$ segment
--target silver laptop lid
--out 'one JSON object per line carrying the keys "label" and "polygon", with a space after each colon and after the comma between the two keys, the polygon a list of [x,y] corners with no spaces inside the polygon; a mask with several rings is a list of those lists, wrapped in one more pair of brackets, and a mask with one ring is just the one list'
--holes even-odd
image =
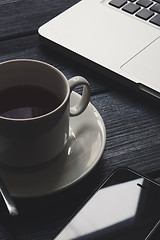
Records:
{"label": "silver laptop lid", "polygon": [[[39,33],[42,37],[51,41],[87,59],[108,70],[113,78],[119,76],[120,81],[123,81],[123,78],[128,79],[138,85],[143,90],[149,89],[150,93],[159,97],[160,87],[160,83],[159,79],[160,71],[158,64],[160,61],[160,42],[159,38],[160,34],[160,28],[147,21],[146,22],[114,7],[108,4],[110,2],[106,0],[83,0],[66,11],[39,28]],[[143,89],[143,85],[147,87]]]}

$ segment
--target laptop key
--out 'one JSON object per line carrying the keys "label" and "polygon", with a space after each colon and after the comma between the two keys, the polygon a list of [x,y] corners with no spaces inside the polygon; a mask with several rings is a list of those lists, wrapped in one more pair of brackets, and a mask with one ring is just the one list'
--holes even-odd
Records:
{"label": "laptop key", "polygon": [[145,7],[146,8],[150,6],[153,2],[149,0],[138,0],[136,3],[141,6]]}
{"label": "laptop key", "polygon": [[141,10],[135,15],[138,17],[142,18],[143,20],[147,20],[155,14],[152,12],[152,11],[145,8]]}
{"label": "laptop key", "polygon": [[131,14],[133,14],[140,9],[140,6],[137,5],[133,3],[130,3],[126,5],[121,9]]}
{"label": "laptop key", "polygon": [[120,8],[126,4],[127,2],[127,0],[112,0],[108,3],[111,5],[115,7]]}
{"label": "laptop key", "polygon": [[160,0],[154,0],[155,2],[160,3]]}
{"label": "laptop key", "polygon": [[160,14],[158,14],[152,18],[151,19],[149,22],[150,22],[157,25],[158,26],[160,26]]}
{"label": "laptop key", "polygon": [[160,13],[160,4],[157,3],[151,7],[150,10],[151,10],[157,13]]}

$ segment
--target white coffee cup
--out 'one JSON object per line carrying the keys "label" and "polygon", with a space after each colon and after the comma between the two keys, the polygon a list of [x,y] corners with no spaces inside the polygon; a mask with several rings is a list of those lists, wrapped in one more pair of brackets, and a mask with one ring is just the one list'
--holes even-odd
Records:
{"label": "white coffee cup", "polygon": [[[0,63],[0,98],[2,106],[3,104],[3,97],[8,89],[12,89],[12,99],[9,99],[8,103],[12,105],[12,101],[14,103],[17,93],[14,98],[13,95],[14,89],[19,88],[23,88],[31,87],[42,88],[49,92],[58,98],[60,102],[56,108],[48,112],[41,115],[28,117],[22,119],[14,116],[10,117],[4,115],[0,112],[0,163],[14,167],[29,167],[39,165],[53,159],[63,150],[68,139],[69,133],[69,122],[70,116],[74,117],[82,113],[88,105],[90,98],[90,87],[88,82],[82,77],[78,76],[67,80],[65,76],[56,68],[51,65],[40,61],[27,59],[17,59],[15,60],[8,61]],[[74,88],[79,85],[83,85],[83,92],[80,101],[76,106],[70,107],[70,95]],[[32,97],[36,95],[26,91],[24,93]],[[24,107],[20,105],[19,107]]]}

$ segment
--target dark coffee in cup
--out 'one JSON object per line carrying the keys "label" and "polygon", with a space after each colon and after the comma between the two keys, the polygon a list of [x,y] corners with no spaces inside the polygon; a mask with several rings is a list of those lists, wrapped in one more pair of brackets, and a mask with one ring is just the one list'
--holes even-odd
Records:
{"label": "dark coffee in cup", "polygon": [[23,119],[32,118],[43,115],[57,108],[60,104],[60,99],[56,96],[50,91],[46,89],[39,86],[17,86],[15,87],[11,87],[6,89],[2,91],[0,91],[0,116],[16,119]]}
{"label": "dark coffee in cup", "polygon": [[[0,164],[4,164],[13,167],[28,167],[37,166],[52,160],[62,152],[68,142],[70,130],[70,118],[78,116],[85,110],[88,105],[90,98],[90,87],[88,82],[82,76],[76,76],[68,80],[66,78],[63,73],[51,65],[37,60],[27,59],[16,59],[0,63],[0,145],[1,149],[0,154]],[[83,85],[82,95],[76,103],[70,106],[70,101],[72,92],[78,85]]]}

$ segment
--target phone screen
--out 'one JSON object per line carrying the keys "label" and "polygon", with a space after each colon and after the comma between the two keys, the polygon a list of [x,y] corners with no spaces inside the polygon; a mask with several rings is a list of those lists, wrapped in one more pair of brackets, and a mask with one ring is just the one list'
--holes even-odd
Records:
{"label": "phone screen", "polygon": [[[96,240],[145,240],[160,240],[160,234],[157,234],[160,227],[159,223],[160,219],[160,187],[159,185],[144,177],[135,173],[131,170],[127,169],[119,169],[114,172],[96,192],[66,226],[55,239],[58,240],[91,240],[89,239]],[[155,227],[156,229],[156,234],[150,234]],[[158,237],[153,237],[158,235]]]}

